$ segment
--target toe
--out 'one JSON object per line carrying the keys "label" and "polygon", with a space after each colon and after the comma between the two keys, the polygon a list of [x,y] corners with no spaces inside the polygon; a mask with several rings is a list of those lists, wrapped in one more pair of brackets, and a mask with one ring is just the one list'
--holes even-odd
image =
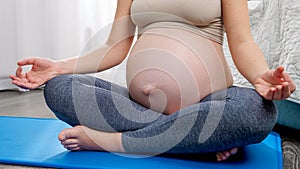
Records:
{"label": "toe", "polygon": [[67,131],[70,129],[65,129],[63,130],[62,130],[58,136],[58,139],[62,142],[63,142],[67,139],[68,139],[67,135],[65,134],[69,132]]}
{"label": "toe", "polygon": [[79,151],[83,150],[83,149],[79,147],[76,147],[68,150],[75,151]]}
{"label": "toe", "polygon": [[222,157],[222,159],[223,161],[227,159],[229,156],[226,156],[226,152],[221,153],[223,154]]}
{"label": "toe", "polygon": [[223,155],[227,157],[227,158],[231,156],[231,153],[228,151],[222,152],[225,154]]}
{"label": "toe", "polygon": [[237,154],[238,150],[238,148],[234,148],[230,150],[230,154],[233,155]]}
{"label": "toe", "polygon": [[69,139],[76,138],[78,135],[78,131],[76,127],[72,128],[70,128],[62,130],[58,137],[58,139],[62,142],[63,142]]}
{"label": "toe", "polygon": [[61,143],[64,145],[70,145],[77,144],[78,146],[78,140],[76,139],[68,139],[63,142]]}
{"label": "toe", "polygon": [[238,148],[234,148],[226,151],[220,152],[219,151],[216,155],[217,157],[217,161],[222,161],[226,160],[231,156],[237,154],[238,150]]}
{"label": "toe", "polygon": [[73,145],[64,146],[64,148],[65,148],[71,151],[79,151],[83,149],[79,146],[75,144]]}
{"label": "toe", "polygon": [[72,144],[70,145],[64,145],[65,148],[69,150],[71,150],[79,148],[81,148],[77,145],[79,144]]}
{"label": "toe", "polygon": [[223,153],[219,152],[215,155],[217,156],[217,161],[222,161]]}

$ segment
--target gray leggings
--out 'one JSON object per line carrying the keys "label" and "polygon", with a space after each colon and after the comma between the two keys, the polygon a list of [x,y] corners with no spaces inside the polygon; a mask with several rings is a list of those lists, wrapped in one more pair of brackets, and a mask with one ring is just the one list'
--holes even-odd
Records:
{"label": "gray leggings", "polygon": [[50,109],[54,112],[59,119],[73,126],[79,125],[83,125],[96,130],[111,132],[122,132],[122,144],[126,152],[131,153],[203,153],[216,152],[233,148],[261,142],[271,131],[276,123],[277,115],[276,109],[272,101],[268,101],[264,99],[252,89],[236,87],[231,87],[225,90],[214,93],[203,99],[198,103],[187,107],[170,115],[164,115],[153,111],[138,104],[131,99],[126,88],[111,83],[100,79],[85,75],[64,75],[51,79],[46,85],[44,91],[45,100]]}

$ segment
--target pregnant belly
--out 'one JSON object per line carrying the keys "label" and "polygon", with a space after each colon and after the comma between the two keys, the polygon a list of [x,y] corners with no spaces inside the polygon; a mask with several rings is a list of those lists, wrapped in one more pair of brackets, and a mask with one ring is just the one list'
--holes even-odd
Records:
{"label": "pregnant belly", "polygon": [[182,108],[198,102],[203,98],[213,92],[224,89],[232,85],[232,77],[224,57],[221,45],[187,31],[181,30],[161,28],[157,28],[146,31],[139,37],[130,54],[127,65],[126,77],[130,95],[135,101],[146,107],[161,113],[170,114]]}

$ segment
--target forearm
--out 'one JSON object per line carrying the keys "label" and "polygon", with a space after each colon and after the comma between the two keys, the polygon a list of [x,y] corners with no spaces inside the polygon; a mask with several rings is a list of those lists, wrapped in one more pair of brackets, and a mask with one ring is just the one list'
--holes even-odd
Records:
{"label": "forearm", "polygon": [[248,11],[248,2],[245,0],[222,0],[223,19],[228,41],[231,54],[237,68],[240,72],[250,83],[254,84],[255,80],[262,74],[269,70],[268,66],[261,51],[253,39],[250,28],[250,21]]}
{"label": "forearm", "polygon": [[264,73],[269,70],[269,68],[262,52],[258,46],[253,40],[248,40],[250,41],[245,41],[240,43],[233,47],[231,47],[231,53],[235,64],[240,73],[253,85],[255,81],[257,77],[258,77]]}
{"label": "forearm", "polygon": [[97,72],[99,64],[104,57],[101,60],[100,58],[101,54],[105,53],[106,49],[106,47],[102,47],[94,51],[83,56],[77,56],[63,60],[58,61],[57,64],[58,64],[60,69],[61,69],[61,74],[79,74],[92,73]]}

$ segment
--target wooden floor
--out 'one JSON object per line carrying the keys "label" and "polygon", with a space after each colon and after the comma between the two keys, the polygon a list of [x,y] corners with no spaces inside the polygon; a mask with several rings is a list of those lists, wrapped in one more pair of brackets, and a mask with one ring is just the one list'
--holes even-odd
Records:
{"label": "wooden floor", "polygon": [[52,112],[48,109],[44,100],[42,90],[36,90],[34,91],[27,92],[11,91],[0,91],[0,115],[3,116],[16,116],[29,117],[33,117],[50,118],[55,117]]}
{"label": "wooden floor", "polygon": [[[28,117],[51,118],[56,118],[49,109],[48,109],[44,100],[42,90],[37,90],[29,92],[7,91],[0,91],[0,116],[15,116]],[[282,140],[282,144],[284,163],[284,169],[300,169],[300,133],[298,130],[294,130],[281,126],[276,126],[274,130],[281,134]],[[21,166],[1,165],[0,163],[0,169],[27,169],[31,168],[36,169],[38,168],[32,167]]]}

